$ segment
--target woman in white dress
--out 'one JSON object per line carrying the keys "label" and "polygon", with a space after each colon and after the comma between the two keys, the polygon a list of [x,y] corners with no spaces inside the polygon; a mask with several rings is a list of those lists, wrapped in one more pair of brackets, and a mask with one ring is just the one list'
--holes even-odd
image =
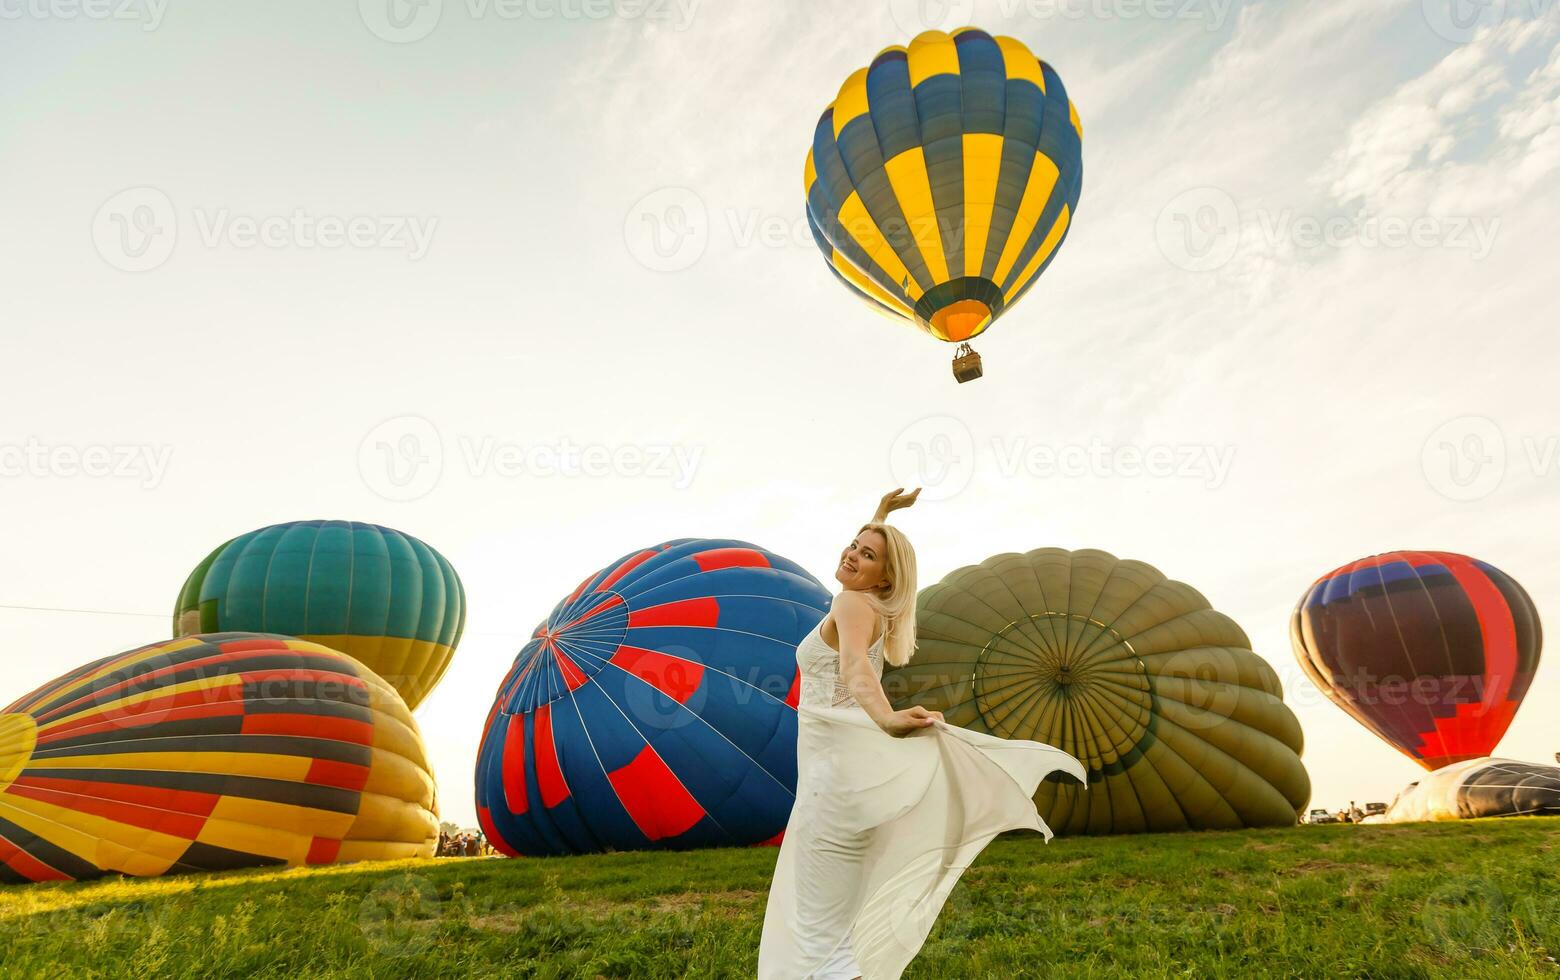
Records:
{"label": "woman in white dress", "polygon": [[916,564],[913,550],[901,531],[882,523],[889,512],[912,505],[920,490],[906,496],[897,489],[884,497],[877,512],[842,552],[834,577],[843,586],[823,620],[797,647],[803,687],[798,706],[798,779],[795,803],[780,848],[766,908],[758,965],[759,980],[893,980],[919,951],[960,874],[999,832],[1023,828],[1053,836],[1033,805],[1033,794],[1046,774],[1060,770],[1084,781],[1086,771],[1071,755],[1039,742],[1002,739],[946,724],[941,714],[918,705],[894,711],[880,683],[884,661],[899,666],[909,661],[915,646]]}

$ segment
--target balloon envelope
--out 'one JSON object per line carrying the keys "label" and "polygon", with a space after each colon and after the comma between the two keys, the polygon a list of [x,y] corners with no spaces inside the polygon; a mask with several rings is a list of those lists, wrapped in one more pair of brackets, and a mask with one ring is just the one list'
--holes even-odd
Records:
{"label": "balloon envelope", "polygon": [[957,570],[918,596],[917,651],[907,666],[885,672],[884,685],[898,709],[918,703],[943,712],[948,723],[1003,737],[1035,740],[1057,747],[1079,759],[1088,770],[1088,787],[1055,777],[1042,784],[1035,801],[1045,821],[1058,832],[1093,834],[1292,825],[1310,797],[1310,781],[1299,756],[1304,745],[1297,719],[1283,701],[1278,677],[1234,622],[1213,610],[1198,592],[1141,562],[1121,560],[1098,550],[1040,549],[1023,554],[1002,554]]}
{"label": "balloon envelope", "polygon": [[291,865],[432,856],[438,835],[434,786],[417,726],[396,692],[358,662],[334,650],[292,638],[235,633],[169,640],[89,664],[45,685],[0,713],[0,882],[83,880],[111,872],[140,876],[270,865]]}
{"label": "balloon envelope", "polygon": [[1059,76],[1019,41],[967,27],[952,34],[925,31],[905,47],[890,47],[848,78],[818,121],[804,171],[809,226],[831,270],[851,291],[883,313],[912,322],[938,339],[959,343],[980,334],[1035,284],[1064,241],[1082,190],[1081,124]]}
{"label": "balloon envelope", "polygon": [[394,686],[412,710],[418,707],[446,671],[465,624],[464,589],[452,566],[442,555],[416,538],[388,528],[355,522],[314,520],[274,525],[242,535],[218,547],[192,572],[181,591],[174,614],[174,636],[233,631],[275,633],[308,639],[353,656]]}
{"label": "balloon envelope", "polygon": [[1300,600],[1291,618],[1291,641],[1296,658],[1313,683],[1344,711],[1428,770],[1491,753],[1507,729],[1533,680],[1541,649],[1541,626],[1532,601],[1516,581],[1487,563],[1453,553],[1401,551],[1360,560],[1330,572],[1317,581]]}
{"label": "balloon envelope", "polygon": [[631,553],[589,577],[555,607],[517,657],[499,691],[485,728],[475,773],[479,821],[496,848],[510,856],[755,844],[773,841],[785,827],[794,798],[799,674],[795,648],[828,609],[829,595],[809,573],[785,559],[742,541],[680,539]]}
{"label": "balloon envelope", "polygon": [[1560,815],[1560,766],[1528,763],[1502,758],[1480,758],[1452,764],[1437,770],[1406,787],[1378,822],[1393,823],[1533,815]]}

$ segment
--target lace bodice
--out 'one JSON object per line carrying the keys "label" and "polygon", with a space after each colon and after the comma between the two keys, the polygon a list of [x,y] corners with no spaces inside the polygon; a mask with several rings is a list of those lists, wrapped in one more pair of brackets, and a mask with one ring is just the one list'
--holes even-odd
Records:
{"label": "lace bodice", "polygon": [[[859,703],[846,689],[839,667],[839,654],[821,638],[821,620],[798,646],[796,655],[802,681],[800,703],[814,707],[832,707],[855,706]],[[882,636],[868,649],[868,658],[878,676],[882,675],[884,660]]]}

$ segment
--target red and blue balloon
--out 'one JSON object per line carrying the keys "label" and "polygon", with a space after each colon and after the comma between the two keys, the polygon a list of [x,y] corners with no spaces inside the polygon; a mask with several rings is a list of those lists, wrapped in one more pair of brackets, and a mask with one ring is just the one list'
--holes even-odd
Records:
{"label": "red and blue balloon", "polygon": [[1298,661],[1313,683],[1347,713],[1428,770],[1491,755],[1511,723],[1535,676],[1542,644],[1541,624],[1532,599],[1513,578],[1486,562],[1454,553],[1401,551],[1363,559],[1336,569],[1316,581],[1302,598],[1291,616],[1291,641]]}
{"label": "red and blue balloon", "polygon": [[751,845],[774,842],[784,830],[795,795],[798,680],[795,647],[827,612],[831,595],[802,567],[746,541],[680,538],[628,554],[587,578],[554,608],[516,658],[496,697],[484,730],[476,768],[476,800],[480,824],[495,847],[510,856]]}

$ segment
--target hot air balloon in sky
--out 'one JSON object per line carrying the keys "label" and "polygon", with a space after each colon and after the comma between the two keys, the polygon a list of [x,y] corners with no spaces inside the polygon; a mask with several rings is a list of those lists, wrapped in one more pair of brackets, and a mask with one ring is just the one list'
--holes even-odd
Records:
{"label": "hot air balloon in sky", "polygon": [[833,272],[845,286],[881,312],[911,322],[938,339],[962,344],[958,354],[976,359],[954,364],[960,382],[980,375],[979,361],[967,346],[1037,283],[1067,235],[1082,191],[1081,123],[1059,75],[1019,41],[966,27],[951,34],[929,30],[904,47],[890,47],[848,78],[819,120],[805,166],[806,212],[814,238]]}
{"label": "hot air balloon in sky", "polygon": [[1514,579],[1485,562],[1453,553],[1401,551],[1363,559],[1330,572],[1314,583],[1298,603],[1291,620],[1291,643],[1300,665],[1319,689],[1356,720],[1429,770],[1490,754],[1507,730],[1533,679],[1541,653],[1541,628],[1534,602]]}
{"label": "hot air balloon in sky", "polygon": [[1213,610],[1197,591],[1141,562],[1120,560],[1102,551],[1049,549],[1003,554],[957,570],[919,594],[916,653],[907,666],[886,671],[883,686],[897,708],[918,704],[943,712],[948,723],[997,736],[1041,741],[1076,757],[1087,768],[1088,787],[1055,776],[1042,783],[1035,802],[1045,821],[1057,832],[1098,834],[1293,825],[1310,796],[1309,778],[1300,758],[1303,735],[1272,667],[1250,650],[1248,638],[1232,620]]}
{"label": "hot air balloon in sky", "polygon": [[499,690],[484,730],[475,773],[479,822],[496,849],[513,856],[767,843],[784,831],[794,799],[799,678],[795,647],[828,610],[830,594],[803,568],[751,544],[732,540],[679,539],[630,553],[586,579],[558,604],[521,651]]}
{"label": "hot air balloon in sky", "polygon": [[438,835],[434,784],[417,727],[399,694],[357,662],[329,648],[291,638],[228,633],[166,641],[88,664],[52,681],[0,712],[0,883],[81,880],[112,872],[141,876],[271,865],[293,865],[432,856]]}
{"label": "hot air balloon in sky", "polygon": [[276,633],[312,640],[355,657],[395,687],[412,709],[417,708],[442,677],[458,643],[465,620],[464,590],[457,573],[443,555],[416,538],[385,527],[355,522],[313,520],[274,525],[236,537],[216,549],[192,571],[180,593],[174,614],[174,636],[233,631]]}

